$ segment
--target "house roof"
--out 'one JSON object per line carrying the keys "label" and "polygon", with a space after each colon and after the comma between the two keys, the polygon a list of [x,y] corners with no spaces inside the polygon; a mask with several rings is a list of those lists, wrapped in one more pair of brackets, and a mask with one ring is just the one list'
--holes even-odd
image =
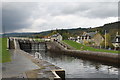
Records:
{"label": "house roof", "polygon": [[87,33],[81,36],[88,36],[95,37],[93,36],[97,33],[95,32],[89,32],[91,33]]}
{"label": "house roof", "polygon": [[56,37],[60,35],[59,33],[55,34],[50,37]]}
{"label": "house roof", "polygon": [[[112,41],[112,43],[116,43],[120,43],[120,35],[117,35]],[[116,40],[118,37],[118,42]]]}

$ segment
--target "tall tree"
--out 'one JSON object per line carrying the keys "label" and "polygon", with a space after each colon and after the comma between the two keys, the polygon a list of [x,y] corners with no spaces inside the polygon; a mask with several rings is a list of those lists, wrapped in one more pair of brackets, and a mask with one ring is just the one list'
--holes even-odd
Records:
{"label": "tall tree", "polygon": [[[105,43],[107,48],[113,48],[111,35],[108,33],[105,35],[104,34],[104,38],[106,39],[106,44],[105,42],[105,40],[101,43],[101,45],[103,48],[104,46],[105,48]],[[105,38],[105,37],[106,37],[107,38]]]}

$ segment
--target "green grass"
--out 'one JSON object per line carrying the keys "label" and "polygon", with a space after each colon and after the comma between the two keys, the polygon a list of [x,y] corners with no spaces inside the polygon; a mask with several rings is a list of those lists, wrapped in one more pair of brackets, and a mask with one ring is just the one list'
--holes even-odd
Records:
{"label": "green grass", "polygon": [[44,40],[38,38],[34,38],[34,40],[39,42],[43,42]]}
{"label": "green grass", "polygon": [[0,38],[0,52],[1,50],[0,55],[0,63],[10,62],[11,60],[11,56],[8,50],[7,49],[7,38]]}
{"label": "green grass", "polygon": [[89,51],[102,52],[115,53],[120,53],[119,51],[107,50],[102,49],[98,49],[84,45],[81,44],[70,40],[63,40],[64,42],[78,50],[84,50]]}

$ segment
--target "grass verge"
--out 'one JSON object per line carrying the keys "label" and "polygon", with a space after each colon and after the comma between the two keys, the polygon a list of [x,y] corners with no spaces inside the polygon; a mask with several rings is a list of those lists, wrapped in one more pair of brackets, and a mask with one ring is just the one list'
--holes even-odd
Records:
{"label": "grass verge", "polygon": [[120,51],[107,50],[103,49],[98,49],[84,45],[81,44],[70,40],[63,40],[63,42],[64,42],[78,50],[84,50],[89,51],[102,52],[115,53],[120,53]]}
{"label": "grass verge", "polygon": [[7,38],[0,38],[0,50],[1,48],[0,57],[0,63],[10,62],[11,60],[11,56],[8,50],[7,49]]}
{"label": "grass verge", "polygon": [[39,42],[43,42],[44,40],[38,38],[34,38],[34,40]]}

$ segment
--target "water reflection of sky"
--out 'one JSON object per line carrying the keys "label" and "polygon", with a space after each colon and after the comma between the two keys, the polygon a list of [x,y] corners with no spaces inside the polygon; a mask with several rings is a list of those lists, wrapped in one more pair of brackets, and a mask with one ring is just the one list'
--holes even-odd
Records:
{"label": "water reflection of sky", "polygon": [[[45,53],[44,51],[40,51],[42,58],[47,61],[56,65],[64,69],[65,69],[66,73],[66,78],[118,78],[118,68],[112,66],[104,65],[100,63],[90,61],[86,60],[84,60],[77,58],[64,55],[60,55],[60,52],[59,54],[57,53],[51,53],[49,52]],[[32,54],[34,53],[33,51]]]}

